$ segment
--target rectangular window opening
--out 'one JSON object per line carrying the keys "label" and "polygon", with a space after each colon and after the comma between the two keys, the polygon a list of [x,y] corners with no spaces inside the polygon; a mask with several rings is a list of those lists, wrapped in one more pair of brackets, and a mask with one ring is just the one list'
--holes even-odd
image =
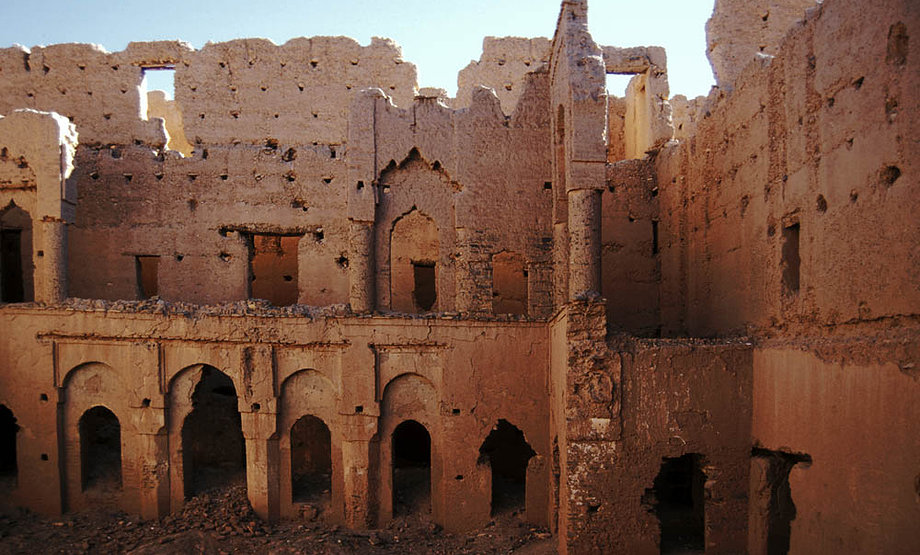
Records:
{"label": "rectangular window opening", "polygon": [[652,220],[652,256],[659,254],[659,222],[655,220]]}
{"label": "rectangular window opening", "polygon": [[435,262],[413,262],[414,287],[413,296],[417,308],[421,311],[430,311],[434,306],[437,298]]}
{"label": "rectangular window opening", "polygon": [[135,257],[135,265],[137,281],[138,297],[141,299],[147,299],[153,297],[158,296],[158,274],[159,256],[151,255],[139,255]]}
{"label": "rectangular window opening", "polygon": [[301,235],[261,234],[251,234],[249,265],[250,298],[266,300],[276,306],[285,306],[297,304],[299,296],[298,277],[298,248]]}
{"label": "rectangular window opening", "polygon": [[782,257],[782,279],[784,292],[789,295],[794,295],[798,293],[800,288],[800,268],[801,264],[800,253],[800,223],[795,223],[784,227],[783,232]]}
{"label": "rectangular window opening", "polygon": [[174,99],[175,91],[175,67],[171,65],[163,65],[165,66],[147,67],[143,67],[143,80],[145,96],[147,92],[158,90],[163,92],[166,100],[170,100]]}

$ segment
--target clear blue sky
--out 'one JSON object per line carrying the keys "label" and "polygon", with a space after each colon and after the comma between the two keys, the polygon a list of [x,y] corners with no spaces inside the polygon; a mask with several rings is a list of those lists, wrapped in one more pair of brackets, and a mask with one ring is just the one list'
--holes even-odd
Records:
{"label": "clear blue sky", "polygon": [[[199,48],[206,42],[245,37],[266,37],[280,45],[294,36],[347,35],[366,45],[372,36],[392,37],[402,48],[404,59],[418,66],[419,86],[442,87],[455,94],[457,72],[480,55],[483,36],[552,36],[560,6],[559,0],[406,0],[398,1],[364,0],[277,0],[273,1],[211,0],[0,0],[0,46],[87,42],[100,44],[110,51],[122,50],[131,40],[182,39]],[[632,0],[589,0],[589,27],[598,44],[618,46],[661,45],[668,51],[671,94],[706,95],[714,81],[706,56],[704,25],[712,10],[713,0],[659,0],[643,2]],[[610,85],[620,96],[626,82],[610,80]]]}

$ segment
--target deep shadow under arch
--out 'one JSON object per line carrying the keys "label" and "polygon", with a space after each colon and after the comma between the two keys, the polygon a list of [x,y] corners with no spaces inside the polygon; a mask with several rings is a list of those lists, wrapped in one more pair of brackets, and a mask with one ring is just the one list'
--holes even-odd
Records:
{"label": "deep shadow under arch", "polygon": [[331,437],[329,428],[320,418],[310,415],[303,415],[290,429],[291,455],[291,485],[293,502],[310,502],[315,501],[328,502],[331,496],[332,470]]}
{"label": "deep shadow under arch", "polygon": [[184,421],[181,434],[185,493],[187,499],[206,490],[229,486],[245,478],[245,445],[237,402],[237,394],[232,381],[227,375],[212,366],[203,365],[201,376],[192,396],[192,410]]}
{"label": "deep shadow under arch", "polygon": [[406,420],[396,427],[392,435],[393,506],[393,515],[423,514],[431,511],[431,437],[426,427],[414,420]]}
{"label": "deep shadow under arch", "polygon": [[105,406],[96,406],[86,411],[79,420],[81,475],[81,486],[83,491],[113,492],[121,489],[122,485],[121,425],[115,414]]}
{"label": "deep shadow under arch", "polygon": [[536,453],[527,442],[522,431],[504,419],[500,419],[481,446],[478,464],[490,464],[492,474],[491,513],[493,515],[521,510],[525,507],[526,495],[526,478],[528,462]]}

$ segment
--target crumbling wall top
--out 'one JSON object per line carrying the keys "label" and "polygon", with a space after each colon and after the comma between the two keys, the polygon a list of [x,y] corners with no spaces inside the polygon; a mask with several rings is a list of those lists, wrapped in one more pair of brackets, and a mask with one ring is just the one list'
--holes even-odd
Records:
{"label": "crumbling wall top", "polygon": [[804,18],[806,9],[814,6],[823,0],[716,0],[713,13],[706,25],[707,39],[707,52],[717,84],[720,88],[731,89],[744,68],[758,55],[776,56],[782,39],[794,23]]}
{"label": "crumbling wall top", "polygon": [[473,61],[458,74],[458,89],[457,98],[451,103],[454,108],[466,108],[471,104],[474,87],[484,86],[494,89],[501,103],[502,111],[506,114],[512,113],[524,89],[525,74],[536,70],[549,60],[551,43],[549,39],[541,37],[535,38],[507,37],[484,37],[483,42],[483,50],[479,61]]}

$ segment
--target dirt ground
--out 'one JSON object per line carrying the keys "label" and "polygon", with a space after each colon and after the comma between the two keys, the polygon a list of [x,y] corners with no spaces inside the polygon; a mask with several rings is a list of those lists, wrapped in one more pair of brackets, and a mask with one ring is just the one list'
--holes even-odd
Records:
{"label": "dirt ground", "polygon": [[549,555],[555,553],[555,542],[547,531],[523,523],[518,514],[508,513],[494,519],[486,528],[465,534],[447,534],[425,517],[401,517],[382,530],[351,531],[314,522],[303,521],[269,524],[262,521],[254,514],[248,502],[243,484],[228,488],[204,492],[188,502],[181,513],[152,521],[143,521],[116,511],[103,510],[55,519],[44,518],[22,510],[0,512],[0,554],[60,553],[65,554],[106,553],[127,553],[135,555],[252,553],[283,554],[305,553],[314,554],[385,554],[481,554],[516,553],[530,555]]}

